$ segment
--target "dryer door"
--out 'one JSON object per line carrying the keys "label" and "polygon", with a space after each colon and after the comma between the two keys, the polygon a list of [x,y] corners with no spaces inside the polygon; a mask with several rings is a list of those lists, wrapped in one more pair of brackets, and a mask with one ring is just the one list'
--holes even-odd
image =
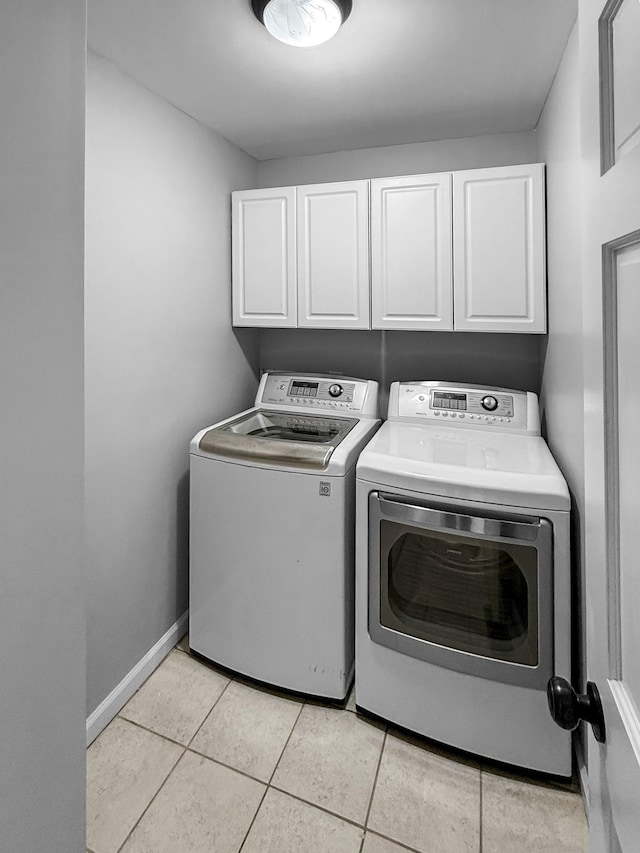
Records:
{"label": "dryer door", "polygon": [[542,689],[553,672],[552,551],[552,528],[549,520],[524,516],[503,517],[477,516],[405,501],[402,497],[374,492],[369,499],[369,633],[373,641],[437,665],[488,679]]}

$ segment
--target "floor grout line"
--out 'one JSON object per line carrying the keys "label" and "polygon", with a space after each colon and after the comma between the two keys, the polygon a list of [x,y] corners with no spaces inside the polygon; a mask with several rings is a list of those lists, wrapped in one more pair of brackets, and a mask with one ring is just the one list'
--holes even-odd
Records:
{"label": "floor grout line", "polygon": [[170,777],[186,753],[186,748],[183,747],[183,751],[178,757],[165,778],[139,817],[136,821],[122,844],[118,849],[118,853],[122,851],[135,830],[142,820],[144,816],[148,811],[160,792],[164,787]]}
{"label": "floor grout line", "polygon": [[241,853],[242,850],[257,818],[267,794],[270,786],[266,785],[261,799],[240,845],[238,849],[238,853]]}
{"label": "floor grout line", "polygon": [[[157,736],[181,748],[182,752],[178,757],[167,775],[135,823],[122,844],[118,849],[118,853],[124,848],[133,833],[144,817],[173,772],[186,753],[188,751],[198,754],[195,750],[191,750],[188,748],[228,688],[233,679],[230,677],[227,683],[219,695],[186,745],[175,740],[135,721],[129,719],[121,713],[126,708],[126,704],[116,716],[120,718],[128,723]],[[177,648],[174,646],[172,651]],[[207,755],[202,757],[209,758]]]}
{"label": "floor grout line", "polygon": [[264,801],[271,786],[271,782],[288,745],[306,702],[302,702],[300,708],[281,752],[270,776],[264,791],[263,796],[244,837],[238,853],[241,853],[243,848],[256,820]]}
{"label": "floor grout line", "polygon": [[388,733],[388,727],[385,727],[384,735],[377,764],[372,788],[364,823],[365,828],[367,827],[369,819],[377,783],[381,764],[384,751],[386,744]]}
{"label": "floor grout line", "polygon": [[124,716],[120,712],[115,719],[120,719],[125,722],[163,739],[183,749],[187,749],[186,745],[168,736],[148,727],[148,726]]}
{"label": "floor grout line", "polygon": [[364,824],[359,823],[355,820],[333,811],[317,803],[307,800],[302,797],[276,785],[270,784],[269,787],[274,790],[286,795],[296,800],[323,812],[355,827],[364,831],[365,827]]}
{"label": "floor grout line", "polygon": [[273,779],[282,759],[283,756],[288,746],[294,731],[297,725],[303,710],[307,703],[303,701],[298,713],[281,752],[276,763],[267,783],[268,786],[271,786]]}
{"label": "floor grout line", "polygon": [[378,831],[367,829],[366,832],[367,834],[381,838],[399,847],[403,850],[409,851],[409,853],[425,853],[417,848],[411,847],[398,840],[384,834]]}
{"label": "floor grout line", "polygon": [[229,678],[227,683],[198,727],[186,746],[188,750],[199,732],[205,724],[224,695],[233,681],[233,678]]}
{"label": "floor grout line", "polygon": [[250,774],[249,773],[213,757],[192,747],[187,747],[186,751],[212,762],[220,766],[233,771],[246,778],[259,783],[266,787],[270,784],[264,780]]}

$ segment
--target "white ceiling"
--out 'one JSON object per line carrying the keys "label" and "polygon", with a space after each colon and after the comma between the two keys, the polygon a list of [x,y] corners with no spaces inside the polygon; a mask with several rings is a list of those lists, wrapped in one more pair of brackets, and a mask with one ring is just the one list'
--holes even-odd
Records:
{"label": "white ceiling", "polygon": [[274,40],[252,14],[250,0],[88,0],[89,46],[150,89],[260,160],[288,156],[534,129],[576,16],[577,0],[354,0],[352,14],[334,39],[316,48],[293,48]]}

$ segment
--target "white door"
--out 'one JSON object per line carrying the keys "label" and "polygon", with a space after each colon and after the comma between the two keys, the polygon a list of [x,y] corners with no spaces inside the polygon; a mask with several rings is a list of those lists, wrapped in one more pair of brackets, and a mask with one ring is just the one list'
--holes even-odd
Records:
{"label": "white door", "polygon": [[[640,561],[637,538],[640,521],[640,94],[640,2],[632,0],[580,0],[580,74],[582,85],[582,143],[584,162],[583,208],[585,212],[583,281],[584,285],[585,447],[585,538],[588,678],[598,686],[604,707],[606,742],[600,745],[588,734],[590,852],[636,853],[640,848]],[[599,55],[603,64],[599,76]]]}
{"label": "white door", "polygon": [[295,327],[297,323],[295,213],[295,187],[232,192],[232,292],[233,326]]}
{"label": "white door", "polygon": [[452,268],[451,173],[371,180],[371,264],[372,329],[423,329],[453,330],[452,291]]}
{"label": "white door", "polygon": [[369,181],[355,181],[297,187],[298,303],[298,327],[362,329],[370,329],[369,277]]}
{"label": "white door", "polygon": [[540,164],[533,164],[455,172],[453,178],[454,302],[454,326],[456,330],[542,333],[546,331],[546,293],[544,207],[544,167]]}

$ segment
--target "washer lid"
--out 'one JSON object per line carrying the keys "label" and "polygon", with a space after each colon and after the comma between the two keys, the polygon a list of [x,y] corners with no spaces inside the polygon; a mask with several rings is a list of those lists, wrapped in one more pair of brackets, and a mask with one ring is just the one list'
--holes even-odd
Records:
{"label": "washer lid", "polygon": [[361,454],[357,466],[357,478],[378,484],[440,496],[527,508],[570,510],[570,497],[566,483],[544,439],[538,436],[509,434],[457,428],[453,429],[386,421]]}
{"label": "washer lid", "polygon": [[358,419],[309,415],[260,409],[249,412],[206,431],[198,444],[200,450],[220,456],[243,460],[259,461],[305,469],[326,469],[334,450],[357,423]]}

